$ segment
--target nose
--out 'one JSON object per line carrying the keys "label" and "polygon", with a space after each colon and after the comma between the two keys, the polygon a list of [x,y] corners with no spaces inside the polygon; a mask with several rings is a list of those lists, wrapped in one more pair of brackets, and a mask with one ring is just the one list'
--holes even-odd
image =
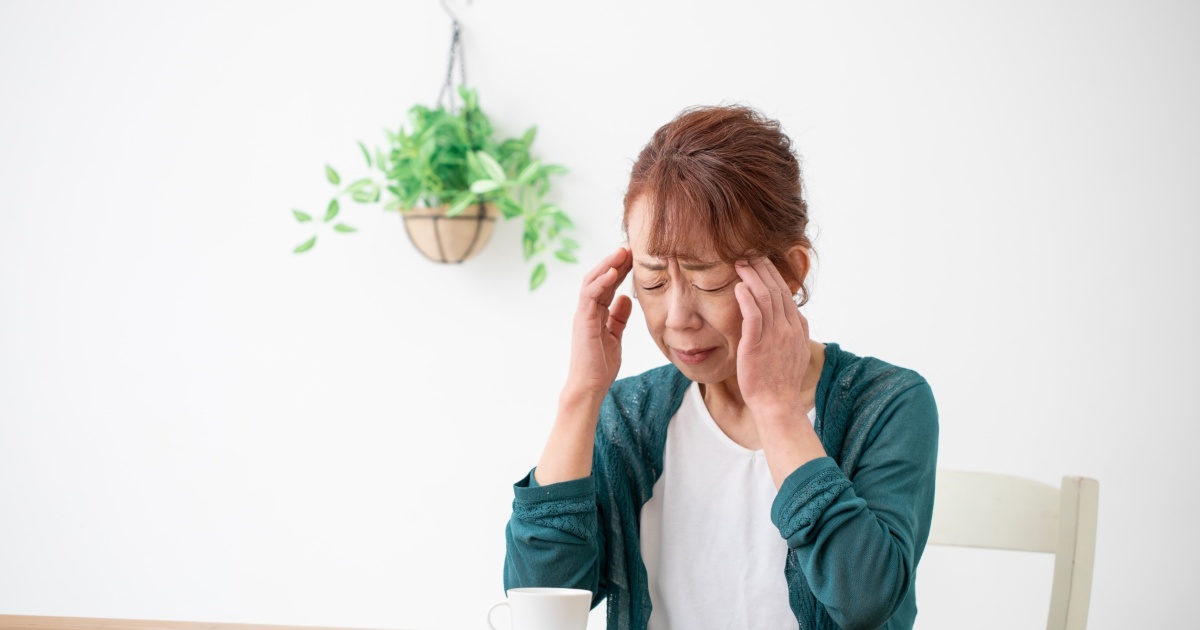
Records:
{"label": "nose", "polygon": [[673,283],[666,296],[666,318],[665,325],[669,328],[675,330],[686,330],[699,328],[702,322],[694,297],[691,292],[686,290],[682,283]]}

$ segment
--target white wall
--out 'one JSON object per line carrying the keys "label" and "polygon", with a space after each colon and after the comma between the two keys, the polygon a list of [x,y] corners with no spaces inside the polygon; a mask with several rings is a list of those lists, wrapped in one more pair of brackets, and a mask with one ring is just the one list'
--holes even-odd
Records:
{"label": "white wall", "polygon": [[[323,163],[354,173],[358,139],[379,144],[411,104],[435,99],[444,70],[449,24],[436,2],[35,2],[0,2],[0,613],[130,617],[379,627],[477,628],[488,605],[498,597],[510,484],[536,462],[561,383],[575,288],[587,265],[554,267],[544,288],[528,294],[517,226],[505,224],[482,257],[464,266],[437,267],[416,255],[394,215],[352,208],[356,236],[323,236],[309,255],[289,253],[309,233],[290,218],[291,207],[319,210],[327,198]],[[1093,628],[1161,627],[1188,619],[1197,563],[1194,387],[1197,351],[1200,101],[1198,5],[1172,2],[828,3],[455,1],[464,22],[468,76],[499,128],[515,133],[536,122],[541,156],[573,167],[554,193],[577,219],[583,258],[591,262],[619,243],[619,204],[631,160],[653,130],[687,105],[740,100],[781,119],[803,155],[821,265],[809,314],[815,337],[920,370],[933,384],[942,414],[941,466],[1017,473],[1053,482],[1065,474],[1092,475],[1101,481],[1101,516],[1091,619]],[[1038,627],[1045,616],[1050,564],[1037,557],[930,553],[922,567],[920,628]],[[640,326],[629,333],[625,375],[662,363]]]}

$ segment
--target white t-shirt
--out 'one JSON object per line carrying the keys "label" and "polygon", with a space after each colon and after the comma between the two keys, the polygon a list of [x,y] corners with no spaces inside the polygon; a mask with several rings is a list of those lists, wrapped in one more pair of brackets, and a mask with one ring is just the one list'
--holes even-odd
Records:
{"label": "white t-shirt", "polygon": [[[734,442],[718,427],[708,411],[697,384],[691,384],[680,407],[668,425],[662,474],[654,485],[651,499],[643,506],[640,517],[640,546],[648,576],[652,609],[648,630],[756,629],[795,629],[797,621],[791,610],[784,568],[788,545],[770,519],[770,510],[777,493],[762,450],[752,451]],[[809,412],[810,423],[816,414]]]}

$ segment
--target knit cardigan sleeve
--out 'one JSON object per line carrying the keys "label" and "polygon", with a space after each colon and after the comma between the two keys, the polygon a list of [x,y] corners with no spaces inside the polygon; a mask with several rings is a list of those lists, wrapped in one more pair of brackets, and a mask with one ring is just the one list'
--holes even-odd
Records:
{"label": "knit cardigan sleeve", "polygon": [[[914,372],[892,370],[857,384],[858,396],[842,392],[827,405],[829,419],[845,423],[825,431],[842,437],[840,451],[826,451],[838,456],[816,459],[801,466],[784,480],[772,507],[772,519],[790,547],[787,570],[793,591],[807,586],[822,610],[796,610],[800,618],[829,618],[840,628],[911,627],[910,615],[915,616],[914,571],[929,534],[936,471],[937,413],[932,392],[923,379]],[[793,592],[794,609],[812,601]]]}
{"label": "knit cardigan sleeve", "polygon": [[538,485],[532,471],[514,485],[513,511],[506,529],[506,558],[504,568],[504,589],[520,587],[557,587],[585,589],[594,592],[592,607],[604,598],[604,531],[598,526],[599,519],[594,476],[542,486]]}

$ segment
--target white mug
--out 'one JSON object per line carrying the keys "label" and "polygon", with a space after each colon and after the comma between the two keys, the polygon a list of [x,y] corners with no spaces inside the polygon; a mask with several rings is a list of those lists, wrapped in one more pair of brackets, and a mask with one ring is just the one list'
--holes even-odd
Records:
{"label": "white mug", "polygon": [[511,614],[512,630],[586,630],[592,597],[591,591],[567,588],[533,588],[514,588],[507,591],[508,601],[498,603],[488,611],[488,624],[491,630],[498,630],[492,622],[492,613],[501,606],[509,607]]}

